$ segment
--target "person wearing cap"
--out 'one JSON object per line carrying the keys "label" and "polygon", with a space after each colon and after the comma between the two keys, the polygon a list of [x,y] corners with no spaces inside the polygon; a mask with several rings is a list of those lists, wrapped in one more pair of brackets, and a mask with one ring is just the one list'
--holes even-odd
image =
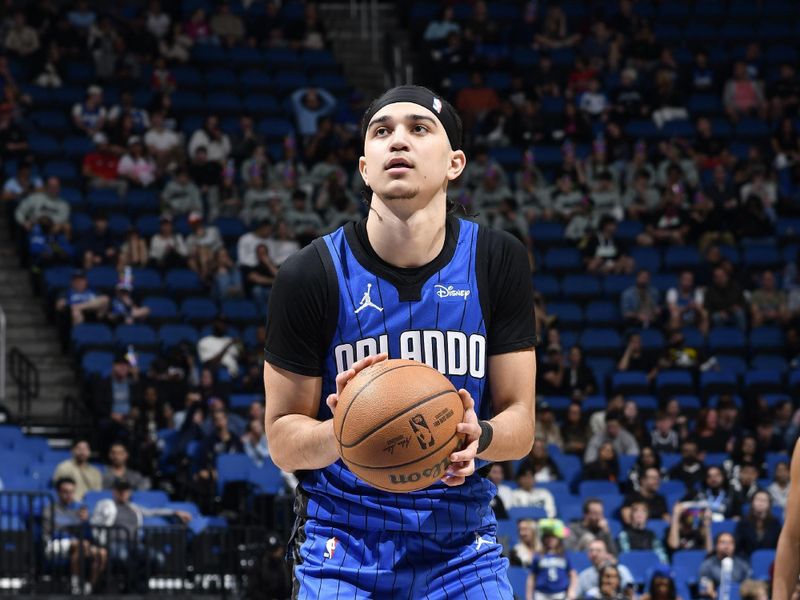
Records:
{"label": "person wearing cap", "polygon": [[137,303],[132,295],[133,289],[132,284],[125,282],[118,282],[115,287],[115,296],[111,299],[111,303],[108,318],[113,324],[133,324],[141,321],[145,321],[150,314],[150,308],[146,306],[142,306]]}
{"label": "person wearing cap", "polygon": [[118,155],[112,151],[106,134],[102,132],[96,132],[93,137],[94,149],[84,156],[82,167],[82,175],[89,180],[90,187],[100,189],[114,189],[120,196],[124,196],[127,191],[127,181],[119,177],[118,170],[120,160]]}
{"label": "person wearing cap", "polygon": [[557,519],[541,519],[539,523],[539,530],[542,541],[543,551],[535,555],[530,566],[526,586],[526,600],[564,600],[576,598],[575,594],[578,584],[578,575],[566,554],[564,546],[564,540],[566,533],[563,522]]}
{"label": "person wearing cap", "polygon": [[99,265],[116,263],[117,251],[114,238],[110,231],[108,217],[104,212],[99,211],[93,214],[92,223],[92,228],[78,240],[77,245],[82,257],[83,269],[88,270]]}
{"label": "person wearing cap", "polygon": [[70,286],[56,302],[55,307],[57,311],[70,314],[72,325],[82,324],[86,319],[87,314],[92,313],[99,319],[104,318],[110,302],[109,297],[105,295],[99,295],[89,288],[85,272],[81,270],[77,270],[72,274]]}
{"label": "person wearing cap", "polygon": [[186,243],[189,259],[189,266],[205,281],[212,279],[214,267],[214,256],[224,245],[219,229],[213,225],[205,225],[201,211],[191,211],[188,216],[188,222],[192,232],[186,239]]}
{"label": "person wearing cap", "polygon": [[192,181],[187,170],[182,167],[175,174],[165,186],[161,195],[161,206],[163,211],[169,212],[172,216],[188,214],[192,212],[203,213],[203,203],[199,187]]}
{"label": "person wearing cap", "polygon": [[126,179],[131,186],[138,188],[146,188],[155,182],[156,178],[156,167],[154,161],[146,154],[140,137],[136,136],[130,136],[127,141],[128,150],[121,158],[118,165],[118,174]]}
{"label": "person wearing cap", "polygon": [[[97,502],[90,518],[91,526],[98,528],[120,528],[128,534],[124,536],[106,529],[95,529],[94,536],[103,546],[107,546],[110,559],[127,567],[134,566],[141,568],[150,562],[150,568],[146,571],[150,573],[165,561],[163,555],[152,547],[144,545],[140,540],[140,532],[146,517],[173,517],[183,524],[187,523],[193,518],[190,512],[168,508],[147,508],[131,501],[133,489],[129,481],[123,478],[117,478],[111,485],[112,498],[104,498]],[[133,576],[135,581],[139,581],[144,572],[135,572]]]}
{"label": "person wearing cap", "polygon": [[87,94],[85,100],[74,105],[71,113],[74,126],[79,130],[85,133],[87,137],[92,138],[94,134],[102,130],[105,124],[107,113],[106,109],[102,104],[103,101],[102,88],[96,85],[90,85],[87,90]]}
{"label": "person wearing cap", "polygon": [[[510,600],[513,596],[490,504],[495,486],[475,470],[488,462],[521,459],[531,451],[534,433],[536,323],[526,247],[512,236],[448,214],[447,185],[462,174],[467,161],[462,145],[462,124],[456,110],[445,100],[423,86],[401,86],[389,90],[371,103],[362,120],[363,152],[358,164],[369,209],[367,218],[347,224],[292,255],[281,266],[270,296],[265,353],[266,429],[272,459],[281,470],[303,472],[298,489],[296,538],[291,542],[297,598],[325,597],[344,585],[350,597],[389,597],[400,584],[411,598],[425,595],[461,598],[482,587],[487,598]],[[356,476],[341,462],[331,420],[344,385],[358,372],[389,357],[427,360],[458,386],[465,413],[456,430],[465,436],[464,448],[447,457],[451,464],[442,472],[428,475],[426,489],[408,493],[381,492]],[[460,336],[473,341],[461,348],[436,344],[440,351],[430,353],[412,340],[423,335]],[[477,298],[485,298],[484,313]],[[469,569],[452,567],[469,562]],[[390,569],[396,577],[381,576]]]}
{"label": "person wearing cap", "polygon": [[46,216],[52,221],[55,233],[63,233],[68,239],[71,233],[70,218],[70,204],[60,196],[61,191],[60,180],[56,177],[49,177],[43,190],[35,190],[18,204],[14,213],[15,222],[28,232],[41,217]]}

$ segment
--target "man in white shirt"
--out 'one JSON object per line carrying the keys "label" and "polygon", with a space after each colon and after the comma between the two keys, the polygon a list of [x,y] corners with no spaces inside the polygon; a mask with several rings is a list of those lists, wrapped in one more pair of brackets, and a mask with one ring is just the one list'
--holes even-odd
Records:
{"label": "man in white shirt", "polygon": [[237,254],[238,264],[240,267],[253,268],[258,265],[257,252],[258,245],[268,245],[272,232],[272,223],[268,219],[264,219],[256,224],[254,230],[243,235],[239,239],[237,245]]}
{"label": "man in white shirt", "polygon": [[509,508],[530,507],[542,508],[546,513],[548,518],[555,518],[556,514],[556,509],[554,499],[551,492],[545,489],[535,488],[535,471],[532,465],[527,462],[523,462],[518,470],[516,479],[518,485],[517,489],[512,490],[510,501],[511,503]]}
{"label": "man in white shirt", "polygon": [[202,364],[213,369],[221,365],[226,369],[232,378],[237,377],[240,369],[239,360],[243,353],[241,345],[236,338],[226,335],[227,324],[224,318],[219,317],[214,321],[211,334],[203,337],[198,341],[197,348],[198,355]]}
{"label": "man in white shirt", "polygon": [[163,112],[154,112],[151,118],[151,128],[145,133],[144,141],[149,153],[155,160],[160,172],[164,172],[171,163],[179,163],[182,157],[181,139],[179,135],[165,126]]}
{"label": "man in white shirt", "polygon": [[[608,552],[605,542],[601,539],[596,539],[589,544],[587,553],[592,565],[579,573],[578,580],[578,588],[575,598],[588,598],[590,593],[593,594],[591,597],[601,597],[596,593],[599,586],[599,572],[601,568],[607,564],[615,564],[616,560],[614,556]],[[634,585],[634,579],[629,569],[625,566],[621,564],[616,564],[620,578],[620,587],[624,590],[630,586]]]}
{"label": "man in white shirt", "polygon": [[704,289],[695,286],[694,274],[690,271],[685,271],[680,274],[678,286],[669,289],[666,295],[666,302],[670,317],[670,328],[675,329],[680,329],[687,326],[694,326],[704,333],[708,328],[708,315],[704,307]]}

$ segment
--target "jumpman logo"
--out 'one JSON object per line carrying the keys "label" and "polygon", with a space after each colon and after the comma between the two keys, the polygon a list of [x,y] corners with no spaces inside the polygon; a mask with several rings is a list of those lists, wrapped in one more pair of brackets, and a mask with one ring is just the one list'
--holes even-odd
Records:
{"label": "jumpman logo", "polygon": [[479,551],[482,545],[486,545],[488,546],[493,544],[494,542],[490,540],[487,540],[483,538],[477,532],[475,535],[476,538],[475,543],[475,547],[476,551]]}
{"label": "jumpman logo", "polygon": [[370,292],[372,284],[368,282],[367,289],[362,297],[360,301],[359,307],[354,310],[354,313],[357,314],[365,308],[370,307],[382,312],[383,308],[378,306],[371,301]]}

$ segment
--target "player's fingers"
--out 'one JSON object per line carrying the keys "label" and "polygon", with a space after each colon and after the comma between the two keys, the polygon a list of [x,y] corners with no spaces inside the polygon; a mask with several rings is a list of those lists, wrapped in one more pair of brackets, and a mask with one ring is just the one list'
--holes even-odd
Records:
{"label": "player's fingers", "polygon": [[337,393],[341,393],[346,384],[355,374],[355,370],[351,368],[350,370],[344,371],[340,373],[336,376],[336,381]]}
{"label": "player's fingers", "polygon": [[336,394],[331,394],[326,398],[326,403],[331,410],[331,411],[335,411],[337,403],[338,403],[338,398]]}
{"label": "player's fingers", "polygon": [[469,444],[473,440],[479,439],[481,433],[481,429],[479,425],[474,423],[461,423],[457,425],[457,432],[466,435]]}
{"label": "player's fingers", "polygon": [[457,469],[452,469],[452,464],[448,471],[448,475],[456,477],[466,477],[472,475],[474,472],[474,464],[471,460],[467,465],[461,468]]}
{"label": "player's fingers", "polygon": [[449,486],[453,486],[462,485],[465,481],[465,477],[449,476],[445,476],[440,480],[444,483]]}
{"label": "player's fingers", "polygon": [[368,356],[355,363],[352,368],[356,373],[371,365],[384,360],[388,358],[388,353],[380,353],[380,354]]}
{"label": "player's fingers", "polygon": [[471,396],[471,395],[467,390],[462,388],[457,391],[462,400],[464,406],[465,412],[474,409],[474,401]]}

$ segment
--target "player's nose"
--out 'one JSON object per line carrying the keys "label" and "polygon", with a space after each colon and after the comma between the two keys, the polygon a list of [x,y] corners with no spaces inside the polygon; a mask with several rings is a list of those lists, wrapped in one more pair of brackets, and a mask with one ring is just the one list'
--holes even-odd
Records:
{"label": "player's nose", "polygon": [[404,126],[398,126],[393,130],[390,142],[390,150],[395,151],[408,149],[408,139],[409,133]]}

